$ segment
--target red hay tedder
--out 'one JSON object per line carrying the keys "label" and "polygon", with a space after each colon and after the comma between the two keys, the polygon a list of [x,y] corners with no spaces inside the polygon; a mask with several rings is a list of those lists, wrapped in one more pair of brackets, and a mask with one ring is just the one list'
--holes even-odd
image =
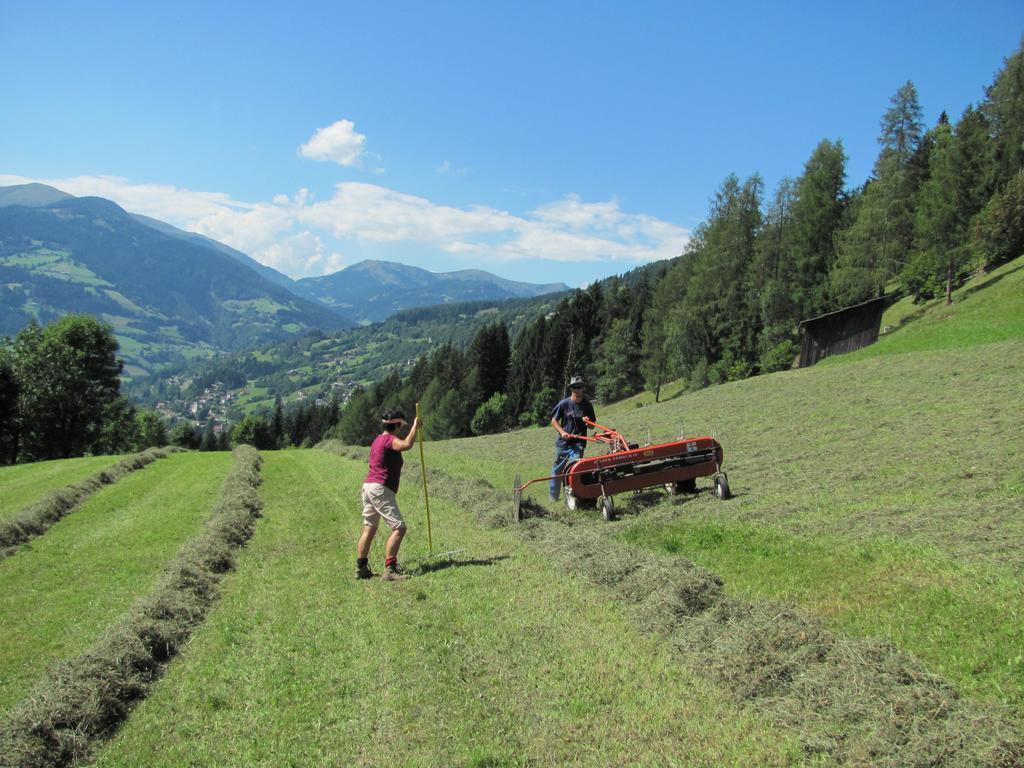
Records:
{"label": "red hay tedder", "polygon": [[615,519],[614,494],[662,486],[670,493],[694,492],[698,477],[713,477],[715,495],[726,500],[730,495],[727,475],[721,469],[724,451],[716,439],[707,436],[688,438],[666,443],[642,446],[628,443],[621,433],[585,418],[587,426],[596,430],[593,436],[579,435],[577,439],[606,444],[606,454],[581,459],[571,464],[564,473],[531,480],[521,485],[518,473],[514,483],[514,520],[522,520],[522,491],[530,485],[558,478],[563,481],[567,507],[573,510],[580,506],[599,506],[605,521]]}

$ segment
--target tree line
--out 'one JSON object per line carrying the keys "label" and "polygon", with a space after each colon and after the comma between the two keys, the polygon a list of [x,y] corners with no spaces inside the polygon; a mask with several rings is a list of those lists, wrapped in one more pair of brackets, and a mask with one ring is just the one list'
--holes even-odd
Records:
{"label": "tree line", "polygon": [[768,198],[759,174],[743,179],[730,174],[713,195],[706,220],[696,229],[684,253],[661,268],[596,283],[563,299],[554,311],[527,324],[509,346],[507,330],[499,324],[481,330],[465,353],[449,343],[418,359],[405,379],[394,373],[353,396],[340,415],[334,435],[350,443],[366,442],[378,430],[377,413],[384,405],[423,403],[426,434],[436,439],[492,432],[524,425],[546,423],[572,374],[585,375],[597,399],[611,402],[649,387],[658,396],[665,381],[683,379],[691,389],[791,367],[797,352],[799,321],[895,291],[922,301],[950,295],[972,270],[991,268],[1024,252],[1024,47],[1003,63],[980,104],[968,106],[955,123],[943,112],[934,126],[925,128],[915,86],[910,80],[897,89],[880,121],[879,152],[870,178],[859,187],[847,187],[847,159],[841,140],[824,139],[813,149],[799,176],[784,178]]}
{"label": "tree line", "polygon": [[110,326],[89,315],[68,315],[44,327],[32,321],[13,338],[5,337],[0,341],[0,464],[75,457],[90,454],[128,453],[167,444],[167,433],[163,423],[155,412],[135,408],[120,392],[120,375],[124,363],[117,357],[118,343]]}
{"label": "tree line", "polygon": [[241,444],[251,445],[261,450],[276,450],[294,447],[310,447],[333,435],[332,431],[337,424],[340,408],[339,400],[334,396],[325,404],[298,404],[286,409],[279,395],[272,412],[263,414],[248,414],[237,424],[231,427],[209,423],[204,426],[195,426],[189,422],[178,423],[170,432],[170,442],[181,447],[203,451],[229,450]]}

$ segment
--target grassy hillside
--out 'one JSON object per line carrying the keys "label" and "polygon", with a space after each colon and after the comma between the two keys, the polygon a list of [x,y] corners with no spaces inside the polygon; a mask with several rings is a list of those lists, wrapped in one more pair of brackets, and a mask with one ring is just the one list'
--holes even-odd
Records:
{"label": "grassy hillside", "polygon": [[[705,493],[677,498],[653,495],[619,500],[625,518],[613,526],[622,539],[658,551],[683,554],[721,575],[732,594],[797,604],[844,632],[885,638],[919,656],[971,694],[1024,707],[1024,522],[1019,513],[1024,497],[1024,459],[1019,436],[1024,433],[1024,271],[1019,260],[961,290],[953,307],[932,306],[872,347],[814,368],[772,375],[682,395],[658,405],[621,404],[598,411],[598,420],[617,427],[634,439],[660,441],[682,434],[716,434],[723,443],[734,499],[723,504]],[[449,470],[509,489],[517,471],[527,478],[549,473],[552,430],[539,429],[484,439],[470,439],[431,446]],[[534,486],[530,493],[544,504],[545,489]]]}
{"label": "grassy hillside", "polygon": [[[643,442],[711,432],[722,441],[734,499],[720,502],[703,482],[698,493],[668,496],[659,490],[616,497],[621,518],[612,523],[547,502],[543,484],[528,491],[530,520],[511,524],[512,480],[548,474],[554,434],[548,429],[427,444],[435,552],[457,551],[429,559],[417,453],[408,454],[400,499],[411,529],[402,557],[414,576],[404,585],[352,579],[366,448],[265,453],[262,518],[208,618],[127,723],[96,755],[95,765],[374,765],[545,766],[566,765],[1016,765],[1024,761],[1024,521],[1019,514],[1024,496],[1024,334],[999,328],[999,305],[1019,301],[1021,273],[1010,266],[962,292],[951,309],[933,306],[857,357],[676,396],[657,405],[638,400],[598,409],[598,419]],[[168,525],[188,527],[191,478],[159,503]],[[66,526],[87,522],[81,510],[8,562],[35,557]],[[23,582],[11,592],[30,607],[59,586]],[[217,454],[189,455],[199,477]],[[976,323],[971,344],[956,344],[961,324]],[[376,541],[371,564],[379,570],[383,543]]]}
{"label": "grassy hillside", "polygon": [[836,357],[825,361],[826,365],[854,362],[873,357],[911,352],[959,349],[1000,341],[1006,341],[1024,338],[1024,256],[985,274],[974,277],[953,294],[954,303],[946,307],[944,297],[922,304],[914,304],[910,298],[902,299],[887,311],[882,320],[882,333],[877,343],[849,355]]}

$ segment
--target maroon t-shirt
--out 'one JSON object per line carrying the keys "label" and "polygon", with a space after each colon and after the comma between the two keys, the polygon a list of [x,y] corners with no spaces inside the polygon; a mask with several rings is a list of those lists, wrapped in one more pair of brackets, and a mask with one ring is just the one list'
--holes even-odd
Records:
{"label": "maroon t-shirt", "polygon": [[369,462],[369,470],[364,482],[381,484],[396,493],[398,492],[401,470],[404,462],[401,452],[390,448],[395,439],[395,434],[383,433],[376,437],[370,447]]}

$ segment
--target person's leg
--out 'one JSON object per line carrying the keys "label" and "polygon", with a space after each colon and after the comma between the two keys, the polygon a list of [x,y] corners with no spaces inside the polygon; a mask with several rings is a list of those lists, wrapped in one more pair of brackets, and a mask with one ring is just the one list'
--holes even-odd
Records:
{"label": "person's leg", "polygon": [[[568,453],[566,449],[556,445],[554,462],[552,468],[551,475],[559,475],[564,472]],[[562,478],[554,477],[550,480],[549,487],[549,496],[552,501],[558,501],[560,490],[562,486]]]}
{"label": "person's leg", "polygon": [[364,525],[362,534],[360,537],[357,548],[357,557],[361,559],[368,558],[368,556],[372,542],[377,531],[377,528],[369,525]]}
{"label": "person's leg", "polygon": [[374,506],[371,491],[365,483],[362,492],[363,514],[363,529],[357,545],[357,566],[355,575],[356,579],[367,579],[374,576],[368,562],[368,556],[379,522],[380,517]]}
{"label": "person's leg", "polygon": [[385,569],[382,577],[386,580],[392,581],[406,578],[399,573],[397,560],[399,548],[407,531],[407,527],[398,508],[396,495],[392,490],[380,486],[379,490],[374,492],[374,504],[381,517],[391,529],[391,533],[385,546]]}
{"label": "person's leg", "polygon": [[385,554],[386,562],[391,561],[396,561],[401,543],[407,530],[406,526],[402,526],[393,530],[385,546]]}

